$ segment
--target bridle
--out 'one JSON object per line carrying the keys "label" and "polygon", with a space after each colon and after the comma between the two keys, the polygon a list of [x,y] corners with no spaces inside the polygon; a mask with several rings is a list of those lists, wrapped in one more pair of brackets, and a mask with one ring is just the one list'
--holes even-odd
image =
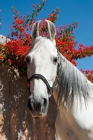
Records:
{"label": "bridle", "polygon": [[[28,90],[31,95],[30,88],[30,81],[33,79],[40,79],[44,82],[46,86],[48,91],[49,97],[51,96],[54,89],[57,84],[57,82],[59,78],[59,74],[61,62],[59,61],[58,65],[57,66],[57,75],[54,82],[52,87],[50,86],[48,81],[47,80],[43,75],[39,74],[33,74],[28,80]],[[58,59],[60,59],[60,55],[58,50]]]}
{"label": "bridle", "polygon": [[[33,74],[28,80],[28,82],[29,84],[32,79],[41,79],[45,84],[48,90],[48,93],[51,93],[53,91],[53,87],[51,87],[46,79],[43,75],[39,74]],[[30,93],[30,88],[29,91]]]}

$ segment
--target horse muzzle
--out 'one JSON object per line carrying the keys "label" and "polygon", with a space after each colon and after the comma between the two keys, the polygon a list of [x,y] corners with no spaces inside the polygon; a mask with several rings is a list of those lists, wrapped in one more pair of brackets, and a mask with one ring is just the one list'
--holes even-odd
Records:
{"label": "horse muzzle", "polygon": [[32,117],[40,117],[38,118],[43,117],[45,117],[47,115],[48,105],[49,104],[46,99],[42,99],[44,100],[41,102],[37,102],[30,98],[29,97],[28,104],[28,108],[30,109]]}

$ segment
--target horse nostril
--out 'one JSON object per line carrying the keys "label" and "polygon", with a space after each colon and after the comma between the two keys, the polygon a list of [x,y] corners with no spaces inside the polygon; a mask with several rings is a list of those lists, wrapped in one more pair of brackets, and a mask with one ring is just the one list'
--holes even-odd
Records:
{"label": "horse nostril", "polygon": [[31,111],[32,109],[30,102],[30,98],[28,101],[28,107]]}
{"label": "horse nostril", "polygon": [[45,107],[47,104],[47,100],[48,99],[44,98],[43,99],[44,102],[43,103]]}

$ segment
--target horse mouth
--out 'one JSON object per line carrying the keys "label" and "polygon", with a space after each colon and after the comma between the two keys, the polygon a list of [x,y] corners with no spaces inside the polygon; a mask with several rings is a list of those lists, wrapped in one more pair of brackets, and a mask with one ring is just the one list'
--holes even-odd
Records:
{"label": "horse mouth", "polygon": [[47,116],[47,112],[43,113],[44,112],[37,112],[34,110],[33,109],[30,104],[30,99],[28,102],[28,107],[31,113],[32,118],[33,118],[37,119],[42,118]]}
{"label": "horse mouth", "polygon": [[33,110],[30,110],[32,118],[38,119],[43,118],[47,116],[47,113],[37,112],[32,109]]}

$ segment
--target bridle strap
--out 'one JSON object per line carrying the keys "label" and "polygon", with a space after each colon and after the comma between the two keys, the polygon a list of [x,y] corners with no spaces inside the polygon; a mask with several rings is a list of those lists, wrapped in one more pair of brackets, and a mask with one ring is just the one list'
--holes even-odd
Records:
{"label": "bridle strap", "polygon": [[49,93],[52,92],[53,88],[51,87],[50,86],[48,82],[44,76],[40,74],[33,74],[28,80],[28,82],[29,84],[32,79],[40,79],[44,82],[47,87]]}

